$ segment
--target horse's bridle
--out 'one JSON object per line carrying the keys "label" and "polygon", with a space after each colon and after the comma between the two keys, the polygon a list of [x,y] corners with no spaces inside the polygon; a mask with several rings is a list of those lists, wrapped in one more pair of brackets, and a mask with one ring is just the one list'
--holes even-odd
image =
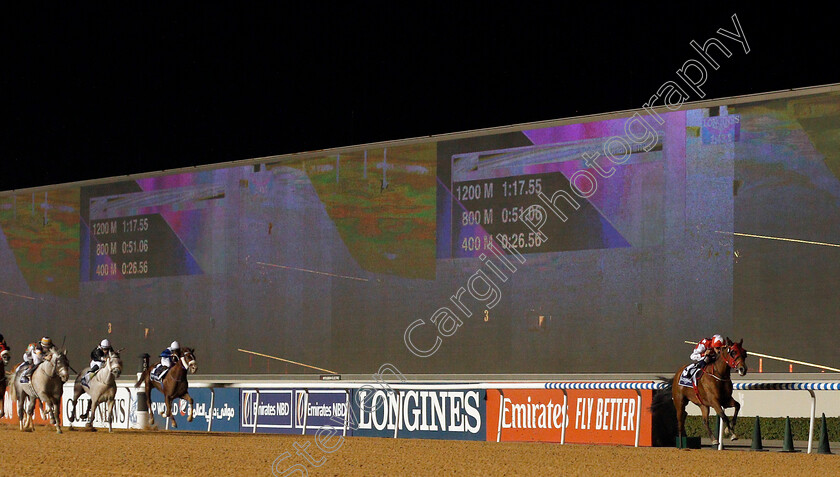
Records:
{"label": "horse's bridle", "polygon": [[[107,365],[109,369],[109,373],[113,374],[113,369],[119,369],[121,375],[122,371],[122,362],[119,353],[113,353],[112,355],[110,352],[107,361]],[[115,364],[112,364],[112,361],[115,361]]]}
{"label": "horse's bridle", "polygon": [[[746,355],[742,356],[740,352],[733,356],[733,351],[737,351],[737,349],[733,348],[738,343],[732,343],[734,344],[724,347],[728,350],[726,353],[726,361],[729,366],[733,369],[737,367],[737,361],[740,359],[746,359]],[[742,353],[743,351],[742,347],[741,349]]]}
{"label": "horse's bridle", "polygon": [[[719,355],[717,359],[723,358],[727,365],[732,369],[737,368],[737,360],[741,357],[740,355],[736,356],[732,356],[732,346],[728,345],[721,348]],[[731,379],[724,379],[715,375],[714,368],[712,368],[712,372],[708,374],[718,381],[731,381]]]}
{"label": "horse's bridle", "polygon": [[[63,356],[61,355],[56,355],[55,354],[56,358],[54,362],[52,358],[54,356],[52,353],[48,356],[50,357],[45,357],[44,360],[45,362],[49,361],[53,366],[53,370],[52,373],[47,375],[47,376],[51,378],[55,377],[56,373],[58,369],[59,356]],[[69,374],[69,369],[68,372]]]}
{"label": "horse's bridle", "polygon": [[186,361],[187,355],[181,356],[179,361],[183,368],[188,372],[189,372],[191,366],[195,366],[195,357],[190,352],[190,356],[193,358],[188,362]]}

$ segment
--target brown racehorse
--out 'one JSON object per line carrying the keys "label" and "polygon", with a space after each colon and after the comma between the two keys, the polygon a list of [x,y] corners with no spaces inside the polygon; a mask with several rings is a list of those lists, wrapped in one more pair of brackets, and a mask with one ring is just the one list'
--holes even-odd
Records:
{"label": "brown racehorse", "polygon": [[[748,353],[742,347],[743,339],[738,343],[734,343],[727,336],[725,346],[721,348],[716,357],[714,362],[706,366],[703,373],[697,382],[697,392],[692,388],[679,385],[680,376],[688,365],[681,368],[672,379],[672,395],[676,413],[679,436],[686,436],[685,426],[686,408],[689,401],[700,407],[704,424],[714,445],[718,444],[717,436],[713,436],[709,423],[709,407],[714,408],[716,412],[722,419],[731,436],[731,440],[737,439],[734,429],[740,407],[739,403],[732,398],[733,387],[730,375],[730,369],[736,369],[739,375],[744,376],[747,372],[745,361]],[[722,409],[734,407],[734,412],[731,423]]]}
{"label": "brown racehorse", "polygon": [[[188,419],[190,423],[193,419],[194,403],[193,399],[188,393],[188,387],[187,377],[188,373],[196,373],[197,367],[194,350],[190,348],[183,348],[182,356],[165,375],[162,384],[151,380],[150,375],[153,367],[148,366],[148,355],[144,355],[144,369],[135,387],[139,386],[142,382],[145,386],[145,390],[147,406],[151,411],[151,392],[153,387],[164,395],[165,407],[161,417],[172,418],[173,428],[178,426],[172,414],[172,401],[177,398],[185,399],[189,404]],[[154,425],[154,413],[150,411],[150,422]]]}

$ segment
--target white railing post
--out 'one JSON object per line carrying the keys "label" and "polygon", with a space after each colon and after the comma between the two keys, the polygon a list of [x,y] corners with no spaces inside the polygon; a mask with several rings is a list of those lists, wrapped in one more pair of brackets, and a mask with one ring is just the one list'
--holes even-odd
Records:
{"label": "white railing post", "polygon": [[642,402],[641,391],[637,387],[636,391],[637,395],[636,424],[635,442],[634,447],[639,447],[640,433],[641,408]]}
{"label": "white railing post", "polygon": [[208,419],[208,423],[207,432],[211,432],[214,415],[215,392],[214,388],[210,388],[211,395],[210,406],[208,413],[209,413]]}
{"label": "white railing post", "polygon": [[814,432],[815,416],[815,409],[816,399],[814,391],[809,389],[808,391],[811,397],[810,419],[809,432],[808,445],[808,449],[807,453],[809,454],[812,452],[813,436]]}
{"label": "white railing post", "polygon": [[252,433],[256,433],[257,429],[258,422],[259,406],[259,400],[260,396],[259,389],[256,389],[255,392],[256,396],[255,403],[256,408],[254,410],[254,417],[253,428]]}
{"label": "white railing post", "polygon": [[561,428],[561,445],[565,444],[565,436],[567,424],[566,423],[568,419],[568,399],[567,393],[565,388],[562,390],[564,398],[563,401],[563,420]]}
{"label": "white railing post", "polygon": [[724,426],[723,420],[721,415],[718,415],[718,426],[719,430],[718,441],[718,450],[723,450],[723,437],[724,433],[723,424]]}
{"label": "white railing post", "polygon": [[303,424],[302,435],[305,435],[307,426],[308,410],[309,393],[308,389],[304,389],[305,396],[304,403],[304,409]]}
{"label": "white railing post", "polygon": [[[402,400],[400,396],[399,390],[394,390],[397,397],[398,402],[397,411],[394,434],[394,438],[397,438],[398,432],[400,425],[402,414]],[[384,416],[387,424],[388,415]]]}
{"label": "white railing post", "polygon": [[345,414],[344,424],[343,429],[343,436],[346,436],[346,434],[348,427],[350,411],[350,388],[346,388]]}
{"label": "white railing post", "polygon": [[500,399],[499,415],[499,419],[497,433],[497,438],[496,442],[500,442],[502,426],[504,418],[504,394],[502,389],[499,389]]}

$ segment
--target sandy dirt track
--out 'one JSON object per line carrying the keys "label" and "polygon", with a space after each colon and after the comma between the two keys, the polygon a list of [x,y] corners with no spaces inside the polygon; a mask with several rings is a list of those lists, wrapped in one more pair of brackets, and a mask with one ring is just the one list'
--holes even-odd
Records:
{"label": "sandy dirt track", "polygon": [[[840,475],[840,455],[783,454],[774,452],[757,453],[738,451],[689,450],[526,443],[501,443],[423,440],[417,439],[347,438],[334,453],[326,455],[317,449],[312,436],[302,436],[205,433],[120,431],[110,435],[106,431],[92,432],[67,431],[61,436],[41,426],[33,433],[23,433],[0,423],[0,475],[9,476],[55,475],[65,476],[162,476],[166,475],[247,476],[272,476],[271,465],[285,451],[292,455],[279,464],[277,475],[296,463],[305,464],[311,475],[641,475],[684,474],[686,469],[709,469],[713,466],[728,475]],[[310,443],[309,451],[314,459],[326,458],[321,468],[306,464],[303,457],[295,455],[294,442],[302,446]]]}

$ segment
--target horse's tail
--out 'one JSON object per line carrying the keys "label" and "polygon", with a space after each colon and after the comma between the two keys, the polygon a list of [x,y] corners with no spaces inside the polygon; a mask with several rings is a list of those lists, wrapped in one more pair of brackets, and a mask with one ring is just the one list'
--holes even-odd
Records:
{"label": "horse's tail", "polygon": [[148,371],[147,370],[143,370],[134,386],[136,388],[143,384],[148,373]]}
{"label": "horse's tail", "polygon": [[134,386],[135,388],[140,386],[140,384],[144,382],[147,374],[148,374],[150,365],[150,355],[147,353],[145,353],[140,356],[142,360],[142,369],[141,374],[138,380]]}
{"label": "horse's tail", "polygon": [[672,382],[670,378],[659,376],[658,380],[663,383],[668,384],[667,388],[654,391],[651,405],[649,409],[652,415],[652,445],[655,447],[673,447],[675,444],[675,438],[678,432],[677,427],[676,409],[673,401],[672,390]]}
{"label": "horse's tail", "polygon": [[5,372],[6,376],[7,384],[7,388],[9,391],[9,397],[12,402],[15,402],[17,399],[15,389],[15,373]]}

